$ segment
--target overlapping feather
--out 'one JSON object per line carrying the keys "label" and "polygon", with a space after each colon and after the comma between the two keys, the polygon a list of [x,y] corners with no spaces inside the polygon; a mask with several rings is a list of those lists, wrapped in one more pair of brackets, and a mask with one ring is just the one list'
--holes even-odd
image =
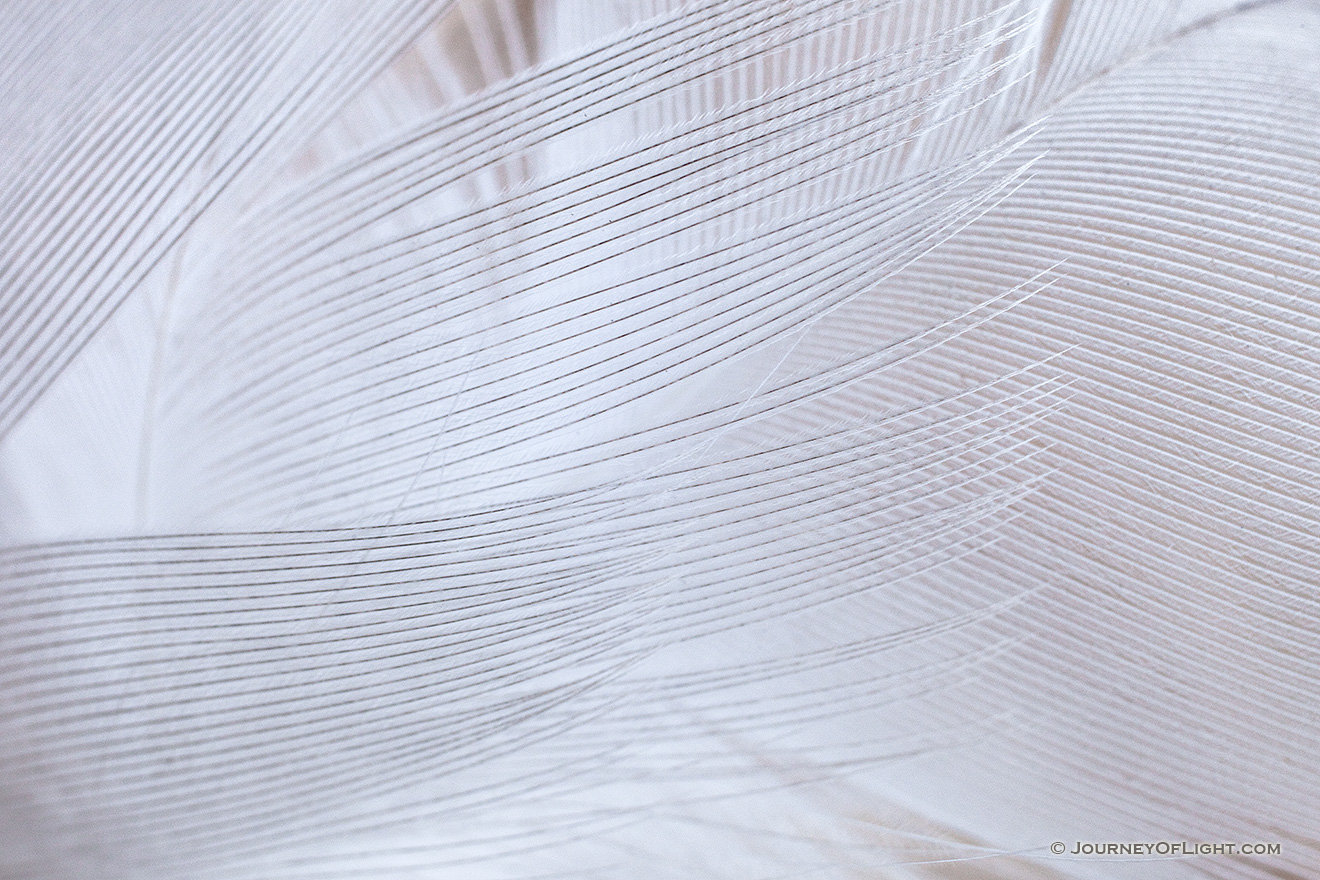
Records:
{"label": "overlapping feather", "polygon": [[[1,603],[0,862],[13,877],[849,877],[1291,877],[1317,869],[1318,510],[1320,12],[1313,4],[870,0],[371,3],[80,4],[7,8],[0,306]],[[1051,855],[1051,840],[1281,841],[1281,855],[1117,863]]]}

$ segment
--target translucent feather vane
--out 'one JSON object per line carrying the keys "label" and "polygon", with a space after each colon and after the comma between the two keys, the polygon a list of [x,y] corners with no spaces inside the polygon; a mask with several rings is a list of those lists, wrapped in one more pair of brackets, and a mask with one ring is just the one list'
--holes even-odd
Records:
{"label": "translucent feather vane", "polygon": [[335,878],[760,878],[1293,880],[1320,875],[1320,157],[1320,3],[1294,0],[51,0],[0,3],[0,878],[20,880],[331,880]]}

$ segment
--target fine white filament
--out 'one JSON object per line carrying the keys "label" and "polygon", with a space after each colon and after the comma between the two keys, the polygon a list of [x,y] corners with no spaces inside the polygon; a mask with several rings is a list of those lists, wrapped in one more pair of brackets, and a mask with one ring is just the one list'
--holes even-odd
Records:
{"label": "fine white filament", "polygon": [[[0,17],[0,874],[15,880],[512,880],[516,878],[1299,879],[1320,876],[1320,2],[1194,0],[5,0]],[[1162,856],[1073,852],[1081,842],[1277,843],[1270,851]]]}

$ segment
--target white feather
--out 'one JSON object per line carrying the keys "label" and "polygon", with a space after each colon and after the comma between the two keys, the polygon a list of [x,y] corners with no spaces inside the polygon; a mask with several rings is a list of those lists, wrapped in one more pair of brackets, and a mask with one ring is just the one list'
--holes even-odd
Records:
{"label": "white feather", "polygon": [[[1320,869],[1319,733],[1320,401],[1320,11],[1314,4],[1039,0],[504,0],[137,4],[64,1],[1,10],[0,427],[0,867],[18,878],[645,877],[1303,877]],[[1277,854],[1119,860],[1051,853],[1059,841],[1271,842]]]}

